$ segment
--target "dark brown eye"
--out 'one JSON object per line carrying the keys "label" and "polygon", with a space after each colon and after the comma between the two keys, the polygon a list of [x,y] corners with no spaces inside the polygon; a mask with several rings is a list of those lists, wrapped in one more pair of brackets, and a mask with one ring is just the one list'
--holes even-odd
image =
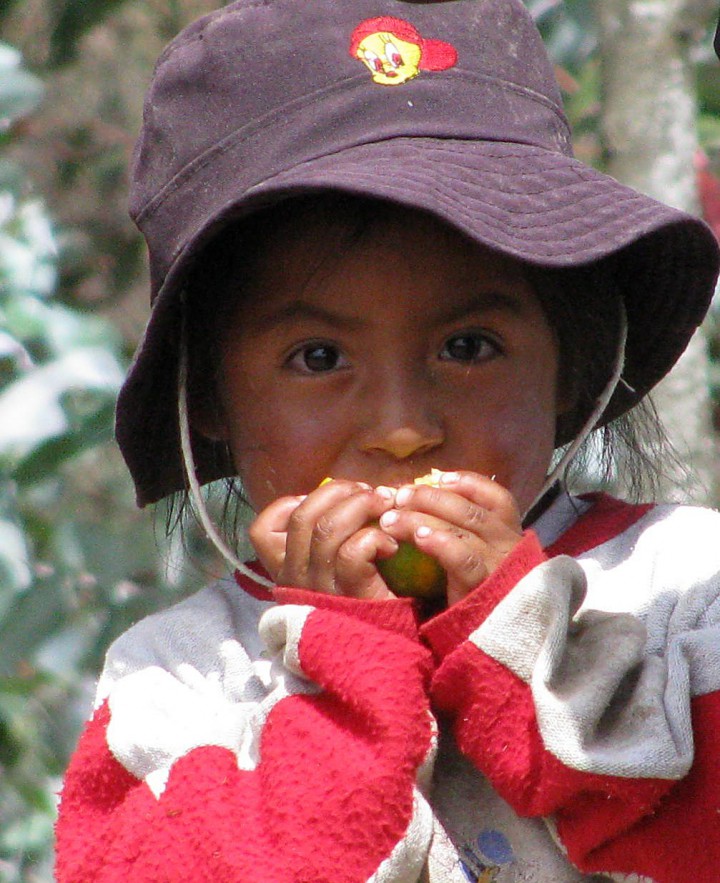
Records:
{"label": "dark brown eye", "polygon": [[322,373],[332,371],[345,365],[345,361],[339,349],[332,344],[320,343],[312,343],[304,346],[295,351],[288,360],[289,366],[303,373]]}
{"label": "dark brown eye", "polygon": [[492,357],[498,352],[498,347],[487,335],[477,332],[472,332],[455,335],[447,340],[440,354],[440,358],[445,360],[472,363],[483,361]]}

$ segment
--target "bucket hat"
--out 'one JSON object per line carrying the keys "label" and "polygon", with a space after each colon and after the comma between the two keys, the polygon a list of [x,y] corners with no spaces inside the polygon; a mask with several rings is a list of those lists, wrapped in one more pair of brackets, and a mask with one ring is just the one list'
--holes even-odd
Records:
{"label": "bucket hat", "polygon": [[[148,242],[153,311],[118,401],[116,435],[136,486],[139,506],[185,488],[177,415],[177,383],[182,289],[193,259],[224,224],[291,196],[329,189],[386,200],[431,213],[480,243],[540,267],[578,267],[614,254],[622,255],[623,288],[628,318],[627,358],[623,378],[601,420],[606,423],[635,404],[675,363],[707,309],[718,270],[718,245],[712,233],[701,221],[635,192],[575,159],[554,73],[534,23],[520,0],[446,0],[440,3],[389,0],[238,0],[197,21],[180,34],[161,55],[146,99],[143,124],[133,162],[130,213]],[[228,475],[231,468],[222,446],[193,433],[192,443],[198,479],[201,484]]]}

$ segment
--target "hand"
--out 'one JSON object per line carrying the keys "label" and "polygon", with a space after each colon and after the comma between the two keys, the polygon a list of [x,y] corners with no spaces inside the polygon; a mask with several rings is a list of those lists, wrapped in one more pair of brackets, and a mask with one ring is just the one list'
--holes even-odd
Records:
{"label": "hand", "polygon": [[257,516],[249,531],[250,539],[263,565],[278,584],[311,589],[327,593],[367,599],[394,598],[375,567],[375,559],[389,557],[398,549],[398,542],[376,524],[380,516],[393,506],[393,493],[388,489],[374,489],[362,483],[338,480],[321,486],[305,497],[282,497],[272,503]]}
{"label": "hand", "polygon": [[489,478],[471,472],[443,473],[439,486],[405,485],[396,492],[394,508],[387,510],[380,519],[381,528],[394,540],[411,542],[419,549],[436,559],[447,572],[448,607],[460,600],[497,569],[506,556],[522,538],[521,517],[511,493]]}

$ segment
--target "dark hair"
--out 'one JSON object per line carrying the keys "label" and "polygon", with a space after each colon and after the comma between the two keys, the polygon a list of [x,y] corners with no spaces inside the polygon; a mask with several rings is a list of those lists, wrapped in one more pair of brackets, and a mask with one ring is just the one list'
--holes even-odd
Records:
{"label": "dark hair", "polygon": [[[191,414],[199,408],[219,408],[217,390],[221,367],[217,349],[222,332],[243,299],[243,279],[251,278],[270,235],[301,236],[310,221],[324,228],[317,264],[309,272],[309,277],[332,265],[335,258],[361,242],[380,224],[392,224],[409,211],[401,206],[334,192],[323,192],[292,198],[227,224],[200,253],[187,279],[186,292],[190,376],[188,389]],[[560,354],[559,376],[565,393],[575,403],[569,413],[559,418],[556,437],[559,447],[572,441],[593,410],[598,397],[607,384],[618,347],[622,293],[618,289],[616,260],[611,257],[579,268],[551,269],[527,265],[527,275],[557,336]],[[663,474],[660,464],[673,462],[673,454],[652,403],[647,398],[630,413],[593,432],[569,468],[568,483],[574,488],[596,486],[621,491],[635,499],[656,492]],[[222,518],[234,532],[247,507],[238,479],[225,479]],[[174,528],[187,504],[185,493],[170,499],[167,526]]]}
{"label": "dark hair", "polygon": [[[618,354],[623,295],[620,286],[619,264],[622,258],[611,256],[595,263],[575,268],[550,269],[528,266],[527,275],[557,336],[560,354],[559,376],[565,392],[575,401],[569,414],[559,416],[556,438],[558,445],[566,445],[573,440],[593,411],[598,398],[610,380],[611,368]],[[634,408],[607,424],[592,431],[569,465],[565,478],[567,485],[575,491],[601,489],[621,494],[634,501],[656,498],[666,478],[685,474],[686,469],[670,443],[651,396],[646,395]]]}

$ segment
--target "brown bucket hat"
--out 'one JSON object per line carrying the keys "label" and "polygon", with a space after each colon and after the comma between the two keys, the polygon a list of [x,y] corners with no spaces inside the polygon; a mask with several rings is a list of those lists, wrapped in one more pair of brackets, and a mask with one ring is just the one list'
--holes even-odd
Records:
{"label": "brown bucket hat", "polygon": [[[152,285],[152,315],[117,404],[117,438],[136,485],[138,503],[144,506],[186,486],[179,444],[177,389],[181,293],[190,262],[222,225],[287,197],[328,189],[383,199],[432,213],[479,242],[539,267],[577,267],[621,251],[628,326],[627,358],[623,378],[603,416],[603,424],[631,407],[671,369],[706,312],[718,273],[718,245],[703,222],[642,195],[574,159],[555,77],[536,27],[520,0],[454,0],[424,3],[395,0],[237,0],[183,30],[161,56],[148,95],[132,173],[131,214],[148,241]],[[230,468],[223,447],[194,434],[192,442],[200,484],[225,476]]]}

